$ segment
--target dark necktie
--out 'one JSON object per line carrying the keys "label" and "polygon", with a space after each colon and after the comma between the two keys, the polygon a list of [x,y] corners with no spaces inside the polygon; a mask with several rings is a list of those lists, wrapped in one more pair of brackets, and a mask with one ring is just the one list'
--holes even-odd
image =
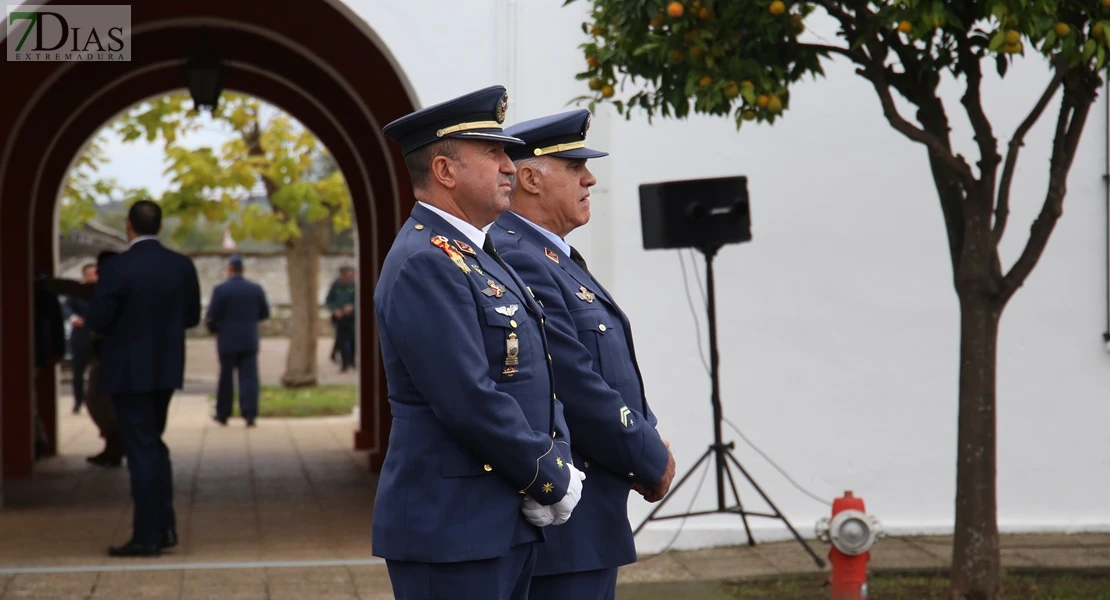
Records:
{"label": "dark necktie", "polygon": [[585,260],[582,256],[577,250],[577,249],[572,246],[570,248],[570,256],[571,260],[577,264],[580,268],[592,277],[592,273],[590,273]]}

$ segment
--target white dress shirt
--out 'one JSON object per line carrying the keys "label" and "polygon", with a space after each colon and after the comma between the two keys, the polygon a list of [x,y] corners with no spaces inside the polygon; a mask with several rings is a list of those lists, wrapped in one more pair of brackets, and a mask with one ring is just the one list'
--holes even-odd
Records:
{"label": "white dress shirt", "polygon": [[469,238],[476,248],[483,248],[485,243],[486,235],[490,225],[480,229],[469,223],[436,207],[419,200],[419,204],[432,211],[445,219],[450,224],[454,226],[468,238]]}
{"label": "white dress shirt", "polygon": [[137,237],[129,242],[129,248],[134,246],[137,243],[148,240],[157,240],[159,236],[155,235],[142,235]]}
{"label": "white dress shirt", "polygon": [[516,212],[512,213],[537,230],[542,234],[561,250],[568,259],[571,253],[569,244],[555,234],[525,218]]}

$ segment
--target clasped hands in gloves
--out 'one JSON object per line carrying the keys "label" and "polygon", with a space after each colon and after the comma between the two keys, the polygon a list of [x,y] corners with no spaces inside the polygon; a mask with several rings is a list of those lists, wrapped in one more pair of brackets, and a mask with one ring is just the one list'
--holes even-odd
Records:
{"label": "clasped hands in gloves", "polygon": [[546,506],[540,504],[527,494],[524,499],[521,511],[529,522],[536,526],[543,527],[550,525],[561,525],[569,519],[573,510],[580,500],[583,486],[582,482],[586,476],[584,472],[580,471],[568,462],[566,465],[570,471],[570,480],[565,496],[554,504]]}

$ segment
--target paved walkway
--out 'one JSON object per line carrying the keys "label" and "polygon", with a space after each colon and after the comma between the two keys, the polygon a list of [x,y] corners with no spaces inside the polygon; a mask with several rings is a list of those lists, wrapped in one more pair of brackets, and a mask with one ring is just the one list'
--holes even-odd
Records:
{"label": "paved walkway", "polygon": [[[274,599],[291,598],[382,600],[392,598],[385,566],[371,556],[371,517],[375,479],[367,471],[365,455],[351,451],[353,418],[310,420],[260,419],[258,428],[246,429],[239,421],[222,428],[207,419],[209,408],[204,395],[175,396],[166,437],[175,468],[175,495],[181,542],[171,553],[156,559],[107,559],[105,547],[125,541],[130,529],[127,468],[105,470],[87,465],[82,457],[100,450],[100,442],[87,416],[61,411],[62,455],[39,463],[32,480],[6,482],[4,507],[0,512],[0,600],[76,598],[90,600],[111,598],[190,599]],[[620,583],[730,579],[797,572],[814,572],[817,568],[795,542],[664,553],[620,570]],[[1110,534],[1004,536],[1003,560],[1007,566],[1110,567]],[[950,541],[944,537],[882,539],[873,551],[872,568],[942,568],[950,562]],[[60,408],[70,407],[71,398],[61,397]]]}
{"label": "paved walkway", "polygon": [[[219,365],[214,338],[188,338],[186,353],[186,379],[191,382],[210,382],[214,385],[218,379]],[[259,363],[260,379],[263,385],[278,385],[285,368],[289,338],[262,338],[260,342]],[[351,371],[340,373],[337,365],[331,362],[329,356],[334,342],[333,338],[318,338],[317,348],[318,382],[323,384],[342,383],[358,384],[357,372]]]}

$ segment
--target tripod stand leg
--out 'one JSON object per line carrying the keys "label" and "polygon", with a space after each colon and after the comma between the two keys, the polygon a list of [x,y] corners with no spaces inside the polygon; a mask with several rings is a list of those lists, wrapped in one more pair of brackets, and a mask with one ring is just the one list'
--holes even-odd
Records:
{"label": "tripod stand leg", "polygon": [[730,452],[726,452],[726,454],[774,512],[784,523],[792,533],[796,539],[805,549],[819,567],[825,567],[825,561],[819,557],[798,533],[788,520],[755,482],[735,457]]}
{"label": "tripod stand leg", "polygon": [[662,509],[668,500],[673,497],[674,491],[681,487],[681,486],[699,466],[703,462],[713,453],[710,447],[676,484],[672,486],[668,493],[634,531],[634,536],[650,521],[651,521],[657,512]]}
{"label": "tripod stand leg", "polygon": [[737,505],[737,507],[749,541],[748,546],[755,546],[755,541],[743,508],[733,474],[732,475],[731,469],[726,462],[724,469],[728,477]]}

